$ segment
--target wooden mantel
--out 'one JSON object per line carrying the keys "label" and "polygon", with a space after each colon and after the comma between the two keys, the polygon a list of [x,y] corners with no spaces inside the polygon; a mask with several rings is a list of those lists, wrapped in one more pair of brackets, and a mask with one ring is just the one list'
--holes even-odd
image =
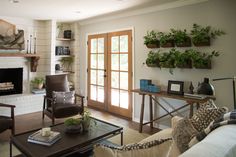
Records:
{"label": "wooden mantel", "polygon": [[38,64],[38,61],[40,57],[39,55],[34,54],[18,53],[9,53],[11,52],[7,53],[1,53],[0,51],[0,57],[19,57],[30,58],[31,60],[31,72],[36,72]]}

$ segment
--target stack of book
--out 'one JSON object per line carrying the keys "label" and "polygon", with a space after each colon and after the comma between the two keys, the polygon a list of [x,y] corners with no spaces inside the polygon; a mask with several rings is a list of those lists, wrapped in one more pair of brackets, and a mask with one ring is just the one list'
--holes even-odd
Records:
{"label": "stack of book", "polygon": [[61,139],[61,136],[59,132],[57,132],[51,131],[51,132],[50,136],[42,136],[41,130],[38,131],[29,136],[27,141],[29,142],[43,145],[50,146],[52,145],[60,139]]}
{"label": "stack of book", "polygon": [[35,94],[45,94],[46,93],[45,89],[32,89],[32,93]]}

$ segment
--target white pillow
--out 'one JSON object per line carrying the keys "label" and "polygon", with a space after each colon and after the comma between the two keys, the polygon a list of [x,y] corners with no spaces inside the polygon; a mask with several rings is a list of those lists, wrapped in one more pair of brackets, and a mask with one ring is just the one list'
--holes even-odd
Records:
{"label": "white pillow", "polygon": [[169,137],[169,139],[165,139],[157,140],[152,141],[143,143],[138,143],[126,145],[120,147],[116,147],[108,146],[100,144],[94,147],[94,157],[166,157],[169,151],[170,147],[172,143],[172,141]]}

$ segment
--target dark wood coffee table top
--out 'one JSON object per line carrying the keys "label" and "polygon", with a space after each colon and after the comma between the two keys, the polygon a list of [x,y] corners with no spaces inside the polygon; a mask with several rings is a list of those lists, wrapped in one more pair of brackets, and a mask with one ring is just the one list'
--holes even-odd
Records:
{"label": "dark wood coffee table top", "polygon": [[97,124],[91,127],[89,131],[87,132],[76,134],[69,134],[65,132],[65,125],[62,123],[51,127],[52,131],[59,131],[61,134],[62,138],[54,144],[51,146],[45,146],[37,144],[27,142],[27,140],[28,136],[40,129],[30,131],[16,135],[11,137],[11,143],[19,149],[24,155],[32,157],[51,157],[60,156],[66,154],[67,154],[76,150],[82,149],[98,142],[103,139],[108,138],[115,135],[120,134],[123,136],[123,128],[110,123],[106,122],[93,118],[96,122]]}

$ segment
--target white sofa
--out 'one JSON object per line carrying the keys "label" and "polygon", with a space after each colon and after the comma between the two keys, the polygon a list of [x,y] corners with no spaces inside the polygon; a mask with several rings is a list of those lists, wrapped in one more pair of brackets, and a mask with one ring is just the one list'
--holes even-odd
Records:
{"label": "white sofa", "polygon": [[[161,154],[165,154],[165,157],[219,157],[236,157],[236,125],[226,125],[220,127],[213,131],[204,139],[183,153],[181,155],[174,141],[170,144],[164,149],[165,153],[161,153]],[[165,129],[144,139],[138,143],[144,143],[150,141],[161,139],[171,138],[172,136],[172,131],[175,126],[180,119],[182,119],[183,118],[177,116],[172,118],[172,128]],[[95,157],[107,157],[112,156],[105,153],[106,152],[100,150],[100,148],[95,148],[94,153],[95,151]],[[158,153],[154,156],[157,157],[163,157],[163,155],[159,155],[159,153]],[[120,156],[116,153],[113,153],[115,157],[116,157]]]}
{"label": "white sofa", "polygon": [[[220,157],[236,157],[236,125],[231,124],[233,125],[228,125],[222,126],[213,131],[204,139],[183,153],[181,155],[180,153],[174,141],[173,141],[171,146],[169,149],[168,157]],[[141,141],[141,142],[150,141],[155,139],[159,139],[171,137],[172,135],[172,129],[181,118],[179,117],[173,117],[172,120],[172,128],[167,129],[165,129]]]}

